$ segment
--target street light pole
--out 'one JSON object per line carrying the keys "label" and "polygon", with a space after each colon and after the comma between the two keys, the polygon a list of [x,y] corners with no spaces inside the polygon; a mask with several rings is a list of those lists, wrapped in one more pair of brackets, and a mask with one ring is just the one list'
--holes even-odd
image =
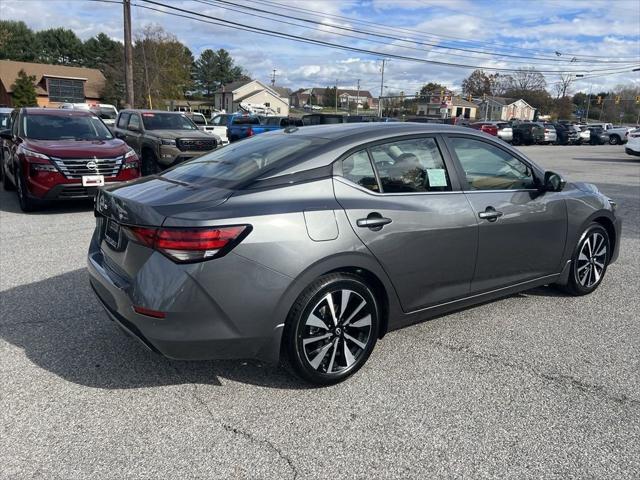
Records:
{"label": "street light pole", "polygon": [[356,115],[358,115],[359,111],[359,99],[360,83],[360,79],[358,79],[357,82],[357,87],[356,106]]}
{"label": "street light pole", "polygon": [[384,75],[385,63],[386,59],[382,58],[381,76],[380,95],[378,109],[378,116],[382,117],[382,105],[381,105],[383,93],[384,83]]}
{"label": "street light pole", "polygon": [[338,111],[338,79],[336,79],[335,88],[335,113],[339,112]]}

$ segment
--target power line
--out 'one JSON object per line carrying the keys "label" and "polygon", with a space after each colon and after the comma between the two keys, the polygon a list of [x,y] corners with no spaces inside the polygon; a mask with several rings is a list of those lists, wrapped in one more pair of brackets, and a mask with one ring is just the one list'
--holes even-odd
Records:
{"label": "power line", "polygon": [[[415,30],[399,27],[384,25],[374,22],[358,19],[351,17],[325,13],[301,7],[286,5],[280,3],[272,0],[260,0],[260,3],[265,4],[286,10],[304,12],[315,15],[321,15],[330,18],[335,18],[351,22],[373,26],[377,28],[383,28],[387,31],[392,30],[399,32],[409,33],[423,38],[450,39],[469,44],[485,44],[494,48],[498,45],[508,46],[510,51],[516,49],[538,53],[539,50],[523,47],[515,47],[512,45],[499,42],[488,42],[477,40],[473,41],[465,38],[446,35],[426,34]],[[556,55],[560,54],[569,57],[569,63],[571,58],[576,58],[580,57],[587,58],[597,58],[607,59],[611,56],[603,56],[580,54],[547,50],[551,53]],[[616,57],[622,61],[635,61],[638,57]],[[258,3],[257,0],[250,0],[254,3]],[[484,52],[488,54],[492,52]]]}
{"label": "power line", "polygon": [[[196,2],[234,11],[241,13],[248,14],[236,8],[241,8],[253,12],[265,13],[274,16],[282,17],[318,26],[367,35],[390,40],[416,44],[431,47],[431,50],[420,49],[402,45],[397,46],[414,50],[428,51],[432,52],[433,48],[467,52],[484,55],[499,56],[499,57],[525,59],[530,63],[531,60],[540,61],[544,60],[554,63],[573,63],[572,61],[558,58],[542,58],[520,55],[493,53],[474,49],[448,46],[435,43],[424,42],[419,40],[402,38],[397,36],[363,30],[337,25],[328,24],[314,20],[294,16],[281,13],[275,13],[258,8],[244,5],[240,5],[226,0],[195,0]],[[309,28],[279,19],[274,19],[252,13],[253,16],[281,23],[305,28]],[[333,32],[331,33],[376,43],[388,44],[388,42],[382,42]],[[603,61],[597,60],[590,63],[601,63],[605,64],[622,63],[629,63],[631,62],[611,61]],[[468,58],[478,58],[452,53],[448,54]],[[235,9],[228,6],[236,7]]]}
{"label": "power line", "polygon": [[[391,53],[387,53],[356,47],[348,46],[322,40],[306,38],[301,36],[282,32],[276,32],[272,30],[219,18],[151,0],[142,0],[143,2],[183,13],[179,14],[138,4],[140,7],[159,12],[225,27],[257,33],[262,35],[288,39],[299,42],[366,54],[379,57],[381,56],[414,62],[469,69],[482,69],[490,71],[517,72],[518,69],[454,63],[408,56]],[[580,73],[584,70],[559,71],[555,70],[537,70],[537,72],[554,74],[565,73]],[[606,72],[613,73],[618,70],[610,69],[601,70],[590,70],[594,72]],[[631,67],[624,67],[625,71]]]}

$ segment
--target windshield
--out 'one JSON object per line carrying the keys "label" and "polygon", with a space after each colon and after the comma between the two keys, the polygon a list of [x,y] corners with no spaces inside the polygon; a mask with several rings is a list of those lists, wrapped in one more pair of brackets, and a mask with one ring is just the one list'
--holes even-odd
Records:
{"label": "windshield", "polygon": [[210,184],[214,182],[219,185],[230,186],[254,179],[295,158],[305,150],[317,146],[325,144],[329,140],[306,137],[294,137],[290,135],[262,135],[243,140],[179,165],[163,174],[164,178],[188,183],[203,184]]}
{"label": "windshield", "polygon": [[184,114],[165,113],[152,113],[148,112],[146,113],[142,113],[142,117],[145,130],[197,130],[197,126]]}
{"label": "windshield", "polygon": [[24,136],[31,139],[44,140],[107,140],[113,138],[112,134],[99,118],[93,115],[25,115],[23,118],[23,123],[22,127]]}
{"label": "windshield", "polygon": [[191,119],[195,124],[200,125],[206,125],[206,120],[204,116],[200,114],[193,114],[191,118]]}
{"label": "windshield", "polygon": [[0,113],[0,130],[9,129],[11,128],[10,121],[10,113]]}
{"label": "windshield", "polygon": [[117,116],[117,111],[112,107],[98,107],[100,108],[92,109],[93,112],[103,119],[111,119],[115,120]]}

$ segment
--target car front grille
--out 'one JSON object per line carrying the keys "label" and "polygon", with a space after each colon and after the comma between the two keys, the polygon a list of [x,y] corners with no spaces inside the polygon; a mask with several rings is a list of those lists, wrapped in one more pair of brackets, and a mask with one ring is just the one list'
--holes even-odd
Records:
{"label": "car front grille", "polygon": [[70,185],[62,188],[58,194],[58,198],[83,198],[88,196],[88,189],[80,185]]}
{"label": "car front grille", "polygon": [[176,144],[179,150],[184,151],[207,151],[215,149],[217,145],[217,142],[215,138],[207,139],[200,139],[202,138],[194,139],[182,138],[176,140]]}
{"label": "car front grille", "polygon": [[112,177],[117,176],[123,162],[123,157],[108,158],[78,159],[60,158],[51,158],[59,170],[64,174],[66,178],[81,178],[86,175],[103,175],[106,177]]}

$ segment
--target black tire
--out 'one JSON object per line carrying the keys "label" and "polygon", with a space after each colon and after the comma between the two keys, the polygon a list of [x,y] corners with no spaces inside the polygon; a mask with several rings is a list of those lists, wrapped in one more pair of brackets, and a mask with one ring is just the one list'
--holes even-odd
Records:
{"label": "black tire", "polygon": [[[318,385],[328,385],[340,382],[357,372],[366,362],[376,343],[379,331],[379,307],[372,292],[359,276],[344,273],[322,275],[302,292],[291,309],[286,322],[283,337],[283,348],[290,365],[295,373],[305,381]],[[333,313],[327,299],[331,299]],[[314,341],[315,337],[322,337]]]}
{"label": "black tire", "polygon": [[612,135],[609,139],[609,144],[612,145],[617,145],[621,143],[621,139],[616,135]]}
{"label": "black tire", "polygon": [[[589,294],[596,290],[601,283],[605,275],[611,254],[611,245],[609,236],[606,229],[601,225],[595,222],[590,224],[581,236],[572,256],[571,263],[571,270],[567,284],[559,287],[569,295],[580,296]],[[601,252],[604,246],[604,253],[600,255],[595,255]],[[588,256],[589,249],[594,255]],[[595,244],[595,251],[592,245]]]}
{"label": "black tire", "polygon": [[23,212],[32,212],[38,209],[39,203],[33,199],[29,197],[27,193],[27,189],[22,176],[19,170],[16,174],[16,189],[20,207]]}
{"label": "black tire", "polygon": [[520,135],[513,135],[512,140],[512,145],[514,146],[518,146],[522,144]]}
{"label": "black tire", "polygon": [[158,174],[161,170],[156,157],[152,151],[148,150],[143,150],[142,154],[141,171],[142,176],[153,175]]}

